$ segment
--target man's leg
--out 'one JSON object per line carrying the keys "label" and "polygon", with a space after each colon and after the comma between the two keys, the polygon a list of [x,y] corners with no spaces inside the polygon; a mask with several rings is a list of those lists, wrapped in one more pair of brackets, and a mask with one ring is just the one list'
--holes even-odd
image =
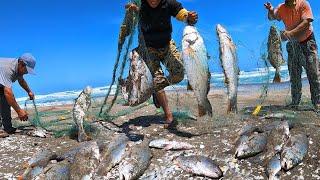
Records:
{"label": "man's leg", "polygon": [[311,98],[313,104],[316,108],[320,108],[320,65],[318,57],[317,49],[317,45],[315,40],[313,37],[312,39],[303,44],[302,45],[303,52],[305,56],[306,64],[305,62],[305,67],[310,86]]}
{"label": "man's leg", "polygon": [[161,90],[156,93],[157,99],[158,100],[161,107],[162,107],[165,114],[165,117],[166,123],[171,123],[173,120],[173,115],[170,108],[169,107],[168,100],[166,94],[164,90]]}
{"label": "man's leg", "polygon": [[170,84],[176,84],[182,81],[184,77],[184,66],[182,61],[181,54],[178,50],[173,40],[171,40],[168,50],[167,54],[163,61],[162,61],[164,65],[167,69],[169,73],[168,80]]}
{"label": "man's leg", "polygon": [[15,132],[15,128],[12,127],[11,119],[12,121],[11,115],[11,111],[10,106],[7,101],[4,94],[3,89],[2,87],[0,90],[0,100],[1,114],[3,126],[5,131],[9,133],[13,133]]}
{"label": "man's leg", "polygon": [[156,104],[158,103],[160,107],[162,107],[165,114],[165,119],[167,123],[171,123],[173,119],[172,113],[169,107],[167,98],[164,90],[163,89],[169,85],[169,83],[166,77],[165,77],[160,65],[160,59],[164,57],[160,56],[164,53],[158,51],[154,49],[148,49],[148,53],[144,57],[149,59],[145,59],[145,61],[153,77],[154,92],[154,101],[156,101],[155,105]]}
{"label": "man's leg", "polygon": [[301,99],[302,91],[302,84],[301,80],[302,68],[301,62],[300,60],[302,55],[301,54],[301,49],[297,42],[289,42],[287,43],[288,59],[288,68],[290,77],[291,87],[291,92],[292,100],[291,105],[295,106],[299,105]]}

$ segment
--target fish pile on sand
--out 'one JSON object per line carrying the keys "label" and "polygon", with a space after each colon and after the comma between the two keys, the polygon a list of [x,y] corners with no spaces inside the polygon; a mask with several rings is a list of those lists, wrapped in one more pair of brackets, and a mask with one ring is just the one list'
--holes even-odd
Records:
{"label": "fish pile on sand", "polygon": [[265,167],[267,176],[271,179],[279,179],[281,170],[288,171],[290,170],[302,162],[304,158],[307,154],[309,143],[308,137],[303,133],[292,131],[289,130],[293,127],[286,121],[275,121],[270,124],[262,127],[247,125],[243,127],[239,133],[239,137],[236,144],[236,151],[235,155],[237,159],[244,159],[261,154],[259,158]]}
{"label": "fish pile on sand", "polygon": [[[175,174],[177,171],[189,173],[191,175],[214,179],[226,176],[226,167],[215,163],[220,160],[214,156],[212,157],[208,154],[196,153],[197,145],[183,141],[184,140],[177,141],[169,137],[165,138],[155,137],[146,134],[142,140],[136,142],[130,141],[129,136],[122,130],[118,127],[106,127],[104,123],[100,122],[91,122],[90,125],[96,131],[86,133],[82,123],[87,117],[88,110],[91,104],[90,96],[91,90],[87,86],[76,100],[73,110],[73,117],[78,130],[78,138],[79,144],[71,149],[60,152],[55,152],[50,149],[42,149],[35,153],[23,166],[25,170],[20,177],[20,179],[55,179],[59,180],[68,179],[122,179],[126,180],[137,179],[167,179],[168,174]],[[296,131],[288,121],[274,121],[266,125],[255,125],[247,124],[241,128],[235,147],[235,154],[233,159],[243,160],[252,157],[257,156],[264,166],[267,176],[271,179],[275,179],[280,178],[281,171],[288,171],[302,162],[308,151],[309,141],[307,135]],[[165,152],[173,152],[163,154],[164,167],[153,163],[153,153],[152,148]],[[231,157],[224,157],[227,159]]]}
{"label": "fish pile on sand", "polygon": [[[43,149],[34,154],[32,158],[27,161],[24,166],[26,170],[19,179],[114,179],[123,179],[128,180],[133,179],[137,179],[143,175],[151,162],[152,154],[150,148],[162,149],[165,151],[170,151],[181,152],[171,159],[173,166],[192,174],[213,178],[218,178],[222,177],[222,170],[217,166],[213,160],[205,156],[194,155],[186,156],[183,153],[184,150],[189,150],[195,148],[194,146],[185,142],[180,142],[167,139],[160,139],[150,140],[146,137],[143,141],[135,142],[130,142],[126,134],[120,133],[105,129],[100,123],[96,123],[96,128],[99,128],[100,132],[93,140],[80,143],[78,146],[66,152],[58,154],[53,152],[49,149]],[[159,173],[154,171],[152,174],[144,175],[142,179],[155,179],[154,174]],[[112,173],[116,167],[117,174]]]}

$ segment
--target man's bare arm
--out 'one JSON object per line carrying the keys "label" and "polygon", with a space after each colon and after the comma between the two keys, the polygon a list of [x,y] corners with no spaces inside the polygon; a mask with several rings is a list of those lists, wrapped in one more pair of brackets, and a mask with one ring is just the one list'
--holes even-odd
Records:
{"label": "man's bare arm", "polygon": [[18,81],[20,85],[27,93],[31,92],[31,91],[27,83],[24,79],[25,78],[21,77],[18,79]]}
{"label": "man's bare arm", "polygon": [[302,21],[297,27],[292,30],[288,32],[288,37],[291,38],[297,37],[306,30],[310,27],[312,20],[310,19],[306,19]]}
{"label": "man's bare arm", "polygon": [[269,2],[268,2],[264,4],[265,7],[268,11],[268,19],[271,20],[277,20],[274,9],[271,3]]}
{"label": "man's bare arm", "polygon": [[16,100],[13,93],[12,89],[7,87],[4,87],[4,94],[9,105],[17,112],[19,112],[21,109],[17,102],[16,101]]}

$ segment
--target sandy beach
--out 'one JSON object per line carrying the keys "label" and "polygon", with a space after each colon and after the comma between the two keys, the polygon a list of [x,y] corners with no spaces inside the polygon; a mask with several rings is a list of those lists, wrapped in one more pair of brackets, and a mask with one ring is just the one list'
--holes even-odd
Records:
{"label": "sandy beach", "polygon": [[[90,117],[90,121],[102,121],[105,127],[114,127],[127,134],[133,144],[147,137],[153,139],[166,138],[190,143],[197,148],[183,152],[152,149],[152,156],[151,164],[142,177],[148,178],[153,177],[155,172],[159,173],[156,179],[206,179],[208,178],[194,176],[183,171],[172,163],[172,158],[182,153],[189,155],[204,155],[213,159],[220,167],[224,174],[224,179],[267,179],[264,165],[260,158],[262,153],[254,157],[243,160],[234,159],[235,147],[235,141],[239,137],[238,132],[245,124],[263,125],[280,120],[275,118],[267,119],[262,117],[275,113],[285,113],[284,119],[292,122],[293,128],[289,131],[293,134],[303,132],[307,134],[309,141],[309,148],[308,153],[301,164],[287,172],[281,172],[282,179],[320,179],[320,117],[312,109],[310,105],[310,96],[308,83],[304,83],[302,105],[297,109],[291,109],[284,106],[290,102],[290,91],[288,82],[277,85],[270,85],[268,89],[268,95],[262,104],[262,111],[256,116],[251,115],[254,108],[260,102],[259,97],[262,90],[262,85],[244,85],[239,87],[238,102],[239,114],[226,115],[226,89],[212,87],[208,96],[212,104],[214,117],[210,119],[200,119],[196,121],[191,117],[197,115],[196,109],[197,105],[193,93],[183,90],[167,92],[170,104],[179,123],[177,130],[170,131],[163,128],[163,113],[155,108],[153,104],[149,101],[138,107],[130,108],[121,105],[121,100],[115,105],[111,113],[115,115],[112,121],[95,118],[101,106],[102,98],[94,99]],[[29,124],[18,121],[15,115],[14,124],[22,129],[22,132],[0,140],[0,179],[6,179],[15,178],[23,173],[23,165],[37,150],[49,148],[60,154],[65,152],[78,144],[74,136],[66,133],[67,136],[56,138],[52,135],[46,138],[38,138],[29,136],[24,132]],[[42,122],[48,123],[47,129],[53,131],[72,128],[74,124],[72,120],[72,105],[54,107],[39,107]],[[106,179],[118,179],[116,166]],[[30,118],[32,118],[33,111],[29,109]]]}

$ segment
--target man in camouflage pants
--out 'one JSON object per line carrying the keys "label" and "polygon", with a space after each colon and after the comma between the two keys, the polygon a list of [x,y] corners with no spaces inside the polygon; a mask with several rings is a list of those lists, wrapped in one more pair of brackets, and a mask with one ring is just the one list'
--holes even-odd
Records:
{"label": "man in camouflage pants", "polygon": [[266,3],[265,6],[268,10],[268,16],[270,20],[276,19],[280,21],[281,20],[284,22],[286,29],[281,35],[283,40],[290,40],[287,44],[288,58],[288,66],[291,84],[292,106],[298,106],[301,100],[302,90],[301,73],[302,75],[302,67],[304,67],[306,71],[310,86],[311,98],[313,104],[315,108],[316,112],[319,112],[320,104],[320,65],[318,56],[317,47],[316,41],[314,36],[312,24],[313,20],[313,16],[311,8],[309,4],[306,0],[286,0],[285,3],[280,4],[277,8],[273,8],[270,3]]}
{"label": "man in camouflage pants", "polygon": [[[192,25],[196,23],[198,17],[196,12],[190,12],[183,8],[181,3],[180,3],[175,0],[141,0],[141,8],[134,4],[129,4],[126,6],[127,10],[127,16],[130,11],[139,12],[139,17],[140,37],[143,37],[143,40],[139,39],[139,46],[136,50],[140,56],[144,59],[153,77],[154,92],[155,92],[153,96],[154,102],[157,108],[162,107],[164,111],[166,122],[164,128],[175,128],[176,121],[174,121],[172,113],[169,107],[167,98],[165,93],[164,88],[170,85],[178,83],[182,81],[184,77],[184,69],[182,60],[174,42],[171,37],[172,29],[171,17],[175,17],[177,20],[188,22],[188,24]],[[126,25],[122,25],[119,39],[121,44],[126,36],[129,35],[128,28]],[[169,76],[165,77],[163,70],[161,69],[160,62],[166,67],[169,72]]]}

